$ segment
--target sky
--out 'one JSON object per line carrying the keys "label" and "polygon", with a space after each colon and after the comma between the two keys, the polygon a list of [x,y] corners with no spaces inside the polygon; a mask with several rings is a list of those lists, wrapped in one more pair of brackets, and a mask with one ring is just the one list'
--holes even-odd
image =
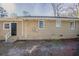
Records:
{"label": "sky", "polygon": [[[32,4],[34,3],[30,4],[26,4],[22,3],[23,4],[16,4],[17,9],[16,9],[18,14],[21,15],[23,14],[22,11],[25,10],[29,12],[30,14],[30,15],[34,16],[38,15],[36,16],[48,16],[53,15],[52,7],[51,4],[39,4],[41,3],[37,4]],[[51,13],[51,11],[52,11],[52,12]]]}
{"label": "sky", "polygon": [[10,2],[10,4],[6,3],[2,3],[1,5],[0,3],[0,6],[4,8],[8,13],[9,17],[12,13],[14,13],[16,9],[16,5],[15,4],[11,4]]}
{"label": "sky", "polygon": [[[0,4],[0,6],[1,6],[7,11],[9,16],[12,16],[13,13],[15,13],[19,16],[23,16],[23,11],[25,11],[30,12],[28,13],[32,16],[53,16],[54,15],[53,11],[53,7],[52,7],[51,3],[4,3]],[[73,4],[65,4],[62,6],[66,6],[63,8],[65,8],[72,5],[73,7]]]}
{"label": "sky", "polygon": [[53,14],[52,8],[51,4],[45,3],[46,4],[42,3],[35,3],[37,4],[33,3],[15,3],[17,4],[13,3],[8,3],[10,4],[6,3],[4,3],[0,4],[0,6],[1,6],[5,9],[6,9],[9,15],[9,16],[13,14],[11,13],[15,13],[19,16],[23,16],[23,11],[25,11],[30,12],[28,13],[32,16],[52,16]]}

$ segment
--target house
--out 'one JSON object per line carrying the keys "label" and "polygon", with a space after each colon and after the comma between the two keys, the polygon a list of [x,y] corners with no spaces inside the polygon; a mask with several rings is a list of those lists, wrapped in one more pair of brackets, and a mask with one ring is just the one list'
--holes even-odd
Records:
{"label": "house", "polygon": [[50,40],[57,39],[63,39],[74,38],[78,38],[79,36],[79,18],[75,17],[60,17],[46,16],[28,16],[24,17],[19,17],[5,18],[0,18],[0,40],[6,40],[4,41],[15,40],[49,40],[52,39]]}

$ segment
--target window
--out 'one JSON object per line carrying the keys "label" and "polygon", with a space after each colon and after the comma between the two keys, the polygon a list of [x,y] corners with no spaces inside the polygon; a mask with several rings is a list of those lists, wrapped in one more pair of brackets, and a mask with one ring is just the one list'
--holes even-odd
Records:
{"label": "window", "polygon": [[5,24],[5,28],[8,29],[9,29],[9,24]]}
{"label": "window", "polygon": [[75,22],[70,22],[70,30],[74,30],[75,28]]}
{"label": "window", "polygon": [[61,20],[56,20],[56,28],[60,28],[61,26]]}
{"label": "window", "polygon": [[39,22],[39,28],[44,28],[44,22],[45,21],[41,20]]}
{"label": "window", "polygon": [[10,23],[4,23],[3,27],[4,26],[3,28],[7,30],[8,29],[10,29]]}

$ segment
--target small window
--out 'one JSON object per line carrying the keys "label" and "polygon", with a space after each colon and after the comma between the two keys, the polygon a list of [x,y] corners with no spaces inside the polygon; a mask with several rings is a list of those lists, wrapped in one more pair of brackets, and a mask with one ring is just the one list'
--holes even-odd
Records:
{"label": "small window", "polygon": [[5,24],[5,29],[9,29],[9,24]]}
{"label": "small window", "polygon": [[74,30],[75,28],[75,22],[70,22],[70,30]]}
{"label": "small window", "polygon": [[44,21],[39,21],[39,28],[44,28]]}
{"label": "small window", "polygon": [[10,24],[8,23],[4,23],[4,29],[10,29]]}

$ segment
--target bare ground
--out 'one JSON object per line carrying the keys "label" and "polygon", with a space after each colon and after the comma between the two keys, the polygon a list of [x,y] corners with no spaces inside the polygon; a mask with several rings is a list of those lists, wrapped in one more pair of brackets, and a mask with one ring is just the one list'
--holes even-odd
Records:
{"label": "bare ground", "polygon": [[7,42],[9,43],[3,42],[5,41],[0,41],[0,55],[3,56],[73,56],[71,55],[75,56],[79,55],[79,40],[77,39],[72,40],[74,39],[72,39],[68,39],[70,40],[45,40],[47,41],[43,40],[33,40],[21,41],[17,41],[13,43]]}

